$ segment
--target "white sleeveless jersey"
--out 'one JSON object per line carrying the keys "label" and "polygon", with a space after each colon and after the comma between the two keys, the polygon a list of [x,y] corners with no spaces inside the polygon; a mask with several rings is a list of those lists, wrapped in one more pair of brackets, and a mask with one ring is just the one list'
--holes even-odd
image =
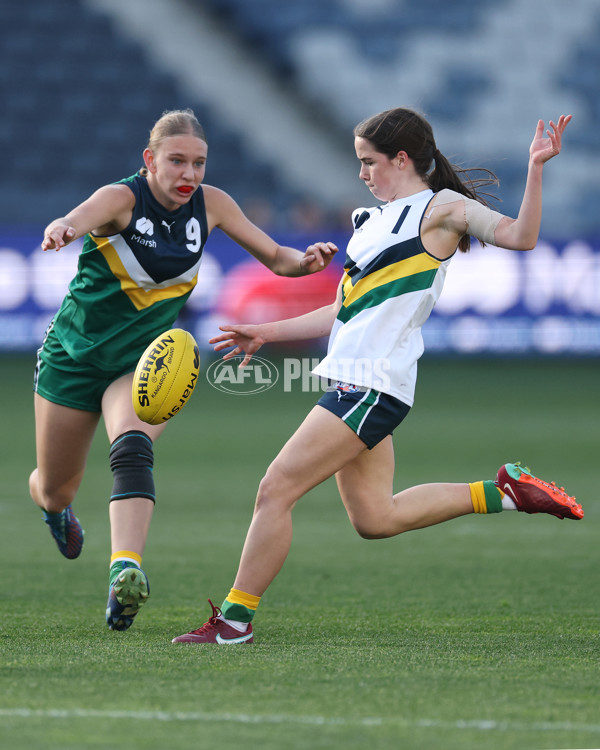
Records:
{"label": "white sleeveless jersey", "polygon": [[441,292],[450,258],[443,261],[432,256],[424,248],[420,239],[420,227],[424,213],[434,194],[429,189],[375,208],[358,208],[352,215],[355,231],[348,244],[342,284],[343,298],[340,310],[332,328],[327,355],[315,369],[315,374],[332,380],[375,389],[391,395],[412,406],[416,382],[417,362],[424,349],[421,328],[429,316]]}

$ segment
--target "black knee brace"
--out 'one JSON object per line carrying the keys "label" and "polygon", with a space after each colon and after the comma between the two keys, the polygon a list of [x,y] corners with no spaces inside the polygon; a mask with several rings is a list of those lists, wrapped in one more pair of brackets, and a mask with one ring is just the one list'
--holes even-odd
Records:
{"label": "black knee brace", "polygon": [[147,498],[155,502],[155,489],[153,477],[153,444],[151,440],[145,433],[137,431],[129,431],[114,439],[110,449],[110,465],[114,478],[113,488],[110,501],[138,497]]}

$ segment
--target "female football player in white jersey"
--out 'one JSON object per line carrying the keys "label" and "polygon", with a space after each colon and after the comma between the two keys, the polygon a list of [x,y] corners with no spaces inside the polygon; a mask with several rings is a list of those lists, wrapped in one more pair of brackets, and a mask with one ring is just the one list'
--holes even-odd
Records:
{"label": "female football player in white jersey", "polygon": [[253,643],[252,620],[261,597],[284,564],[292,539],[292,510],[298,500],[312,488],[333,475],[351,522],[362,538],[379,539],[435,524],[469,513],[494,513],[509,509],[576,519],[583,517],[581,506],[555,485],[539,479],[518,464],[504,464],[495,479],[464,484],[437,483],[421,485],[393,494],[394,456],[391,434],[412,407],[418,360],[424,350],[421,330],[440,294],[446,270],[456,250],[468,250],[471,237],[512,250],[530,250],[536,246],[541,221],[543,165],[560,152],[562,135],[572,116],[561,116],[544,134],[544,123],[539,120],[530,150],[527,182],[518,217],[514,220],[486,207],[478,189],[490,179],[461,181],[460,172],[438,151],[430,124],[415,111],[399,108],[380,113],[359,124],[354,131],[356,154],[360,162],[360,177],[381,204],[353,212],[354,234],[348,245],[344,272],[335,302],[305,315],[269,324],[220,326],[224,333],[211,340],[217,351],[233,347],[224,358],[245,354],[245,365],[264,343],[305,339],[330,334],[328,353],[314,371],[332,384],[269,467],[259,487],[254,513],[234,584],[219,610],[211,603],[213,614],[203,626],[172,641],[187,643]]}
{"label": "female football player in white jersey", "polygon": [[155,124],[143,156],[145,166],[139,173],[112,185],[104,186],[62,218],[55,219],[45,230],[42,250],[57,250],[85,235],[76,276],[39,349],[35,380],[35,407],[37,464],[28,481],[32,498],[41,510],[61,553],[71,560],[79,556],[84,542],[83,529],[70,506],[81,483],[91,442],[102,415],[110,444],[110,464],[114,477],[110,506],[112,552],[106,620],[111,629],[126,630],[150,592],[146,575],[140,565],[154,506],[153,444],[165,427],[141,423],[133,410],[131,393],[133,373],[143,350],[160,334],[171,327],[197,281],[204,245],[211,231],[218,227],[277,275],[299,276],[319,271],[328,265],[337,249],[332,243],[316,243],[303,252],[279,245],[249,221],[229,194],[203,183],[208,147],[203,130],[191,109],[166,112]]}

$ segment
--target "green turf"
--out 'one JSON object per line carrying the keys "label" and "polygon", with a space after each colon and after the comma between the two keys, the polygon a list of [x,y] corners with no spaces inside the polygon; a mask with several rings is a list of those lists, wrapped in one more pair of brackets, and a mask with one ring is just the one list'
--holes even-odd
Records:
{"label": "green turf", "polygon": [[0,642],[0,746],[12,750],[36,748],[144,748],[160,750],[224,747],[281,749],[375,748],[499,750],[600,747],[598,544],[600,507],[597,497],[599,437],[597,361],[488,361],[424,359],[416,405],[396,437],[398,489],[414,483],[492,478],[500,463],[519,459],[543,476],[565,484],[584,504],[586,519],[576,522],[511,513],[487,517],[472,516],[390,540],[366,542],[352,531],[331,480],[309,494],[295,510],[295,540],[285,568],[265,596],[256,619],[256,645],[225,648],[172,646],[170,638],[202,623],[209,615],[208,596],[219,605],[231,585],[259,479],[268,463],[314,401],[315,395],[272,390],[255,396],[223,396],[204,383],[156,446],[159,500],[143,564],[151,583],[151,598],[130,632],[109,632],[104,623],[109,547],[106,499],[111,485],[105,434],[98,432],[76,509],[87,533],[82,558],[70,562],[61,557],[26,492],[26,479],[34,460],[30,358],[1,358],[2,432]]}

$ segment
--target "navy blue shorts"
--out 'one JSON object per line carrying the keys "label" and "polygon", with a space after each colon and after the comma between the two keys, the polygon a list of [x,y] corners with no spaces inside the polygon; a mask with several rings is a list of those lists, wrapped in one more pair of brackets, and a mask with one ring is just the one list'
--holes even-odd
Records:
{"label": "navy blue shorts", "polygon": [[319,399],[318,404],[342,419],[370,449],[394,431],[407,415],[411,407],[393,396],[371,389],[359,387],[343,383],[337,383],[333,388],[329,390]]}

